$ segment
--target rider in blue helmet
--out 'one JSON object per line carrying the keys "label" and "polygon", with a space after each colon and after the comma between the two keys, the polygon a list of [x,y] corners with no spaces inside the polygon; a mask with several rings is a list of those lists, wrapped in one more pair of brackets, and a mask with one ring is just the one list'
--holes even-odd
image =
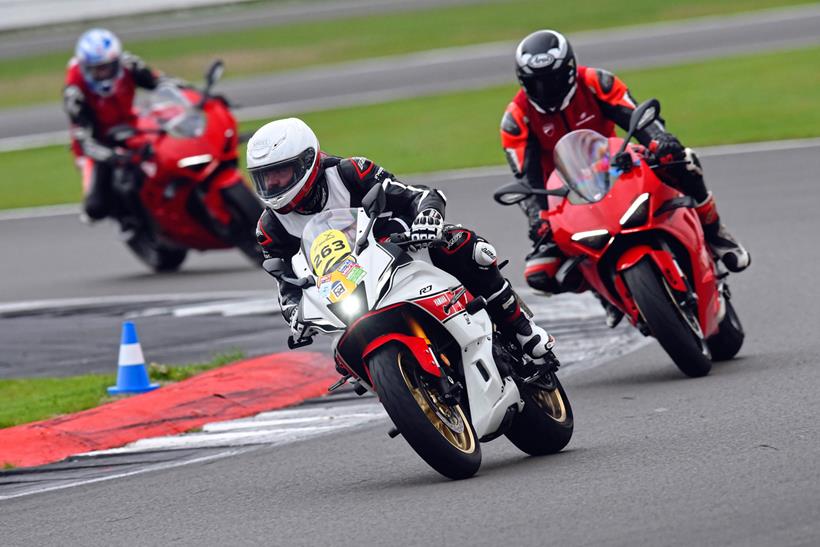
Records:
{"label": "rider in blue helmet", "polygon": [[71,126],[72,150],[83,175],[84,203],[85,216],[93,220],[101,219],[111,214],[112,202],[110,186],[112,173],[110,161],[113,155],[105,136],[112,127],[119,125],[134,125],[136,121],[133,105],[136,88],[154,89],[158,85],[159,75],[153,71],[139,58],[123,50],[119,39],[112,32],[96,27],[83,33],[77,42],[74,55],[68,64],[64,92],[64,109],[69,118]]}

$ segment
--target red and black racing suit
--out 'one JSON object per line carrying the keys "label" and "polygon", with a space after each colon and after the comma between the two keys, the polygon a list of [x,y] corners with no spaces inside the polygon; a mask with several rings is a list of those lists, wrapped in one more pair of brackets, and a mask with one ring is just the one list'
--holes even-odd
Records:
{"label": "red and black racing suit", "polygon": [[71,147],[77,166],[81,169],[84,194],[84,208],[87,215],[93,219],[102,219],[111,212],[111,166],[104,159],[111,153],[107,148],[112,144],[106,141],[106,133],[113,127],[119,125],[135,125],[137,117],[133,107],[136,88],[155,89],[160,77],[137,57],[125,52],[121,58],[123,74],[116,82],[111,95],[101,96],[91,90],[84,78],[76,58],[72,58],[67,67],[63,97],[63,107],[70,120]]}
{"label": "red and black racing suit", "polygon": [[[580,129],[591,129],[607,137],[615,136],[615,124],[626,130],[636,103],[624,82],[611,73],[601,69],[578,66],[577,90],[566,108],[555,112],[542,112],[529,101],[525,92],[520,90],[506,109],[500,126],[502,146],[515,176],[524,179],[534,188],[544,188],[547,179],[554,169],[553,150],[559,140],[569,132]],[[553,278],[565,257],[552,242],[544,213],[548,208],[546,196],[533,196],[522,204],[530,223],[530,237],[534,243],[541,241],[541,245],[528,258],[524,276],[531,287],[547,292],[559,292],[567,290],[584,290],[578,277],[559,287]],[[663,181],[695,199],[700,217],[704,224],[714,223],[717,219],[713,200],[705,185],[699,163],[694,170],[672,166],[656,171]],[[644,147],[666,132],[661,119],[635,135]],[[693,161],[699,161],[689,149]]]}
{"label": "red and black racing suit", "polygon": [[[377,224],[373,232],[377,237],[407,231],[418,213],[427,209],[435,209],[444,216],[446,198],[440,191],[424,186],[412,186],[401,183],[390,173],[366,158],[357,157],[344,159],[322,154],[321,169],[317,179],[317,191],[324,192],[317,207],[306,215],[296,211],[281,215],[267,207],[260,218],[257,230],[257,238],[267,258],[283,258],[287,265],[286,275],[293,276],[289,260],[299,252],[302,230],[313,215],[331,209],[360,207],[363,198],[374,185],[381,184],[385,189],[387,210],[390,214],[389,220]],[[522,314],[516,299],[511,307],[509,298],[492,297],[508,294],[509,286],[498,269],[495,250],[488,242],[470,230],[454,225],[445,225],[444,234],[445,245],[428,249],[433,264],[457,278],[472,295],[485,297],[488,301],[488,311],[493,319],[502,324],[511,323]],[[279,298],[283,316],[289,321],[303,295],[301,289],[287,283],[279,282]]]}

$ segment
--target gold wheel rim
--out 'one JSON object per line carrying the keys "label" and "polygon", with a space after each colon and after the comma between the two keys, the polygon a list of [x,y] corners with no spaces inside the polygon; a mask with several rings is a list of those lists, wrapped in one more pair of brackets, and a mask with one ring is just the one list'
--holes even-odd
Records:
{"label": "gold wheel rim", "polygon": [[[446,440],[455,448],[469,455],[475,451],[476,443],[472,430],[464,413],[459,405],[448,405],[439,399],[436,393],[428,390],[423,386],[416,386],[405,369],[401,354],[398,354],[398,366],[404,380],[411,394],[422,411],[430,422],[442,436]],[[452,427],[448,422],[454,424]]]}
{"label": "gold wheel rim", "polygon": [[548,414],[550,418],[559,423],[564,423],[568,418],[568,416],[562,395],[557,388],[550,390],[536,388],[531,394],[538,406]]}

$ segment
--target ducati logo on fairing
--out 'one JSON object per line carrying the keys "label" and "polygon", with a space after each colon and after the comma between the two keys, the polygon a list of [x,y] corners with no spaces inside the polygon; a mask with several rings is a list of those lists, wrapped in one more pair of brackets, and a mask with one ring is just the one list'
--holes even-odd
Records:
{"label": "ducati logo on fairing", "polygon": [[548,123],[543,125],[542,129],[544,134],[551,137],[555,134],[555,127],[553,123]]}

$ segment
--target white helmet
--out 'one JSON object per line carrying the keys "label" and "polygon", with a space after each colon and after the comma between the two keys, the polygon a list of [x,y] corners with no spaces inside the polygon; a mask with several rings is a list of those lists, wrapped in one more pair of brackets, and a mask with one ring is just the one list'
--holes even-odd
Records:
{"label": "white helmet", "polygon": [[264,202],[275,211],[285,213],[292,211],[310,194],[319,173],[320,159],[319,141],[310,127],[298,118],[288,118],[271,122],[258,129],[247,143],[247,168],[256,188],[257,193]]}

